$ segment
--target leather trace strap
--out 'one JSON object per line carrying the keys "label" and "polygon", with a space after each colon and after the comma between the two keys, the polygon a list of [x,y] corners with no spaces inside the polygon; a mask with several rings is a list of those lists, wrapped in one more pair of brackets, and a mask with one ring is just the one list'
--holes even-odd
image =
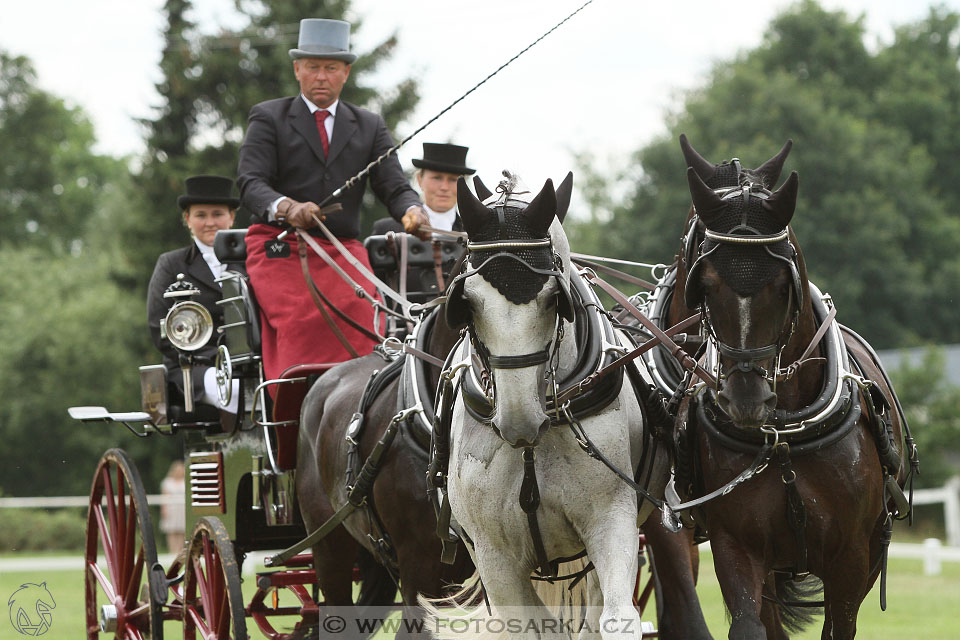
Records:
{"label": "leather trace strap", "polygon": [[717,382],[716,378],[672,340],[667,334],[635,307],[625,295],[591,271],[585,269],[584,278],[591,282],[596,284],[619,303],[653,335],[658,338],[680,364],[683,368],[691,371],[702,380],[716,390]]}
{"label": "leather trace strap", "polygon": [[537,561],[540,566],[540,574],[554,578],[557,574],[557,565],[550,562],[546,552],[536,513],[540,503],[540,496],[535,468],[535,455],[533,447],[525,447],[522,451],[524,473],[520,490],[519,501],[521,508],[526,514]]}
{"label": "leather trace strap", "polygon": [[766,442],[759,450],[751,465],[726,484],[699,498],[685,502],[673,505],[665,502],[662,506],[662,522],[667,529],[674,533],[680,530],[680,522],[676,513],[697,507],[716,498],[729,493],[735,488],[763,471],[767,466],[774,453],[774,448],[772,444]]}
{"label": "leather trace strap", "polygon": [[435,238],[431,243],[432,247],[434,272],[437,280],[438,293],[445,291],[446,286],[442,266],[442,249],[441,242]]}
{"label": "leather trace strap", "polygon": [[[556,406],[562,406],[565,402],[595,386],[604,376],[634,360],[651,349],[662,344],[662,340],[655,336],[638,346],[634,349],[586,378],[580,384],[567,388],[557,399]],[[664,335],[672,336],[683,331],[688,327],[700,322],[701,314],[698,313],[665,330]]]}
{"label": "leather trace strap", "polygon": [[656,289],[657,285],[619,270],[609,267],[588,259],[580,257],[571,256],[571,259],[574,263],[589,267],[594,270],[617,278],[626,282],[643,288],[652,291]]}
{"label": "leather trace strap", "polygon": [[320,311],[327,324],[334,334],[337,339],[353,359],[359,357],[358,353],[346,338],[329,313],[326,308],[328,306],[333,309],[337,309],[317,287],[310,274],[305,246],[298,236],[298,251],[302,272],[315,305]]}
{"label": "leather trace strap", "polygon": [[822,340],[829,329],[837,314],[837,307],[834,306],[830,308],[827,316],[822,323],[801,356],[797,360],[778,372],[778,380],[781,381],[787,380],[792,377],[801,366],[806,362],[817,346]]}
{"label": "leather trace strap", "polygon": [[[348,251],[340,241],[320,220],[315,217],[318,227],[324,235],[352,266],[365,278],[379,289],[388,297],[399,305],[405,315],[409,318],[409,309],[412,303],[397,294]],[[335,269],[341,277],[354,286],[358,294],[368,298],[373,303],[375,302],[370,295],[337,265]],[[309,244],[321,257],[327,253],[306,233],[298,229],[297,234],[304,237]]]}

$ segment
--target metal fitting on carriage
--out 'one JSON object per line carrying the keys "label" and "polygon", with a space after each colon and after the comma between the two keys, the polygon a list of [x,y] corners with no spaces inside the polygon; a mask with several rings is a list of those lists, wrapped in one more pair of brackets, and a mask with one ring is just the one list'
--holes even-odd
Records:
{"label": "metal fitting on carriage", "polygon": [[261,477],[263,473],[263,455],[253,455],[251,465],[251,509],[255,511],[263,510],[260,499],[261,491]]}

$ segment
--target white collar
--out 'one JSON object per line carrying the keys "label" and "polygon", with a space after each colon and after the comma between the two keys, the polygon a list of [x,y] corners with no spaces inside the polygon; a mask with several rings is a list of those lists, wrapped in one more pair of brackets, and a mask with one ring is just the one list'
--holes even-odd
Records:
{"label": "white collar", "polygon": [[427,211],[431,226],[441,230],[452,231],[456,220],[457,210],[456,206],[444,212],[437,212],[424,205],[424,209]]}
{"label": "white collar", "polygon": [[196,245],[201,252],[205,260],[209,261],[209,257],[212,257],[215,261],[219,262],[216,257],[214,252],[214,248],[205,244],[197,239],[196,237],[192,237]]}
{"label": "white collar", "polygon": [[456,214],[457,209],[456,205],[450,209],[446,211],[438,211],[434,210],[425,204],[423,205],[424,209],[430,214],[440,215],[443,216],[447,216],[451,214]]}
{"label": "white collar", "polygon": [[[308,108],[311,114],[315,113],[317,111],[321,110],[321,108],[314,104],[301,93],[300,96]],[[339,102],[339,98],[335,101],[329,106],[323,109],[329,112],[331,117],[336,117],[336,113]]]}

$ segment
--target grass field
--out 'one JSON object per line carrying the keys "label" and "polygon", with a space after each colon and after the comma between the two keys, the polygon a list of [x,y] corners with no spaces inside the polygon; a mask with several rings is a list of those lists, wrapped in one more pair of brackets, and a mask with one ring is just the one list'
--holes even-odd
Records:
{"label": "grass field", "polygon": [[[960,563],[944,563],[942,575],[931,577],[923,576],[921,560],[891,559],[888,586],[888,611],[880,612],[878,589],[874,589],[862,606],[858,623],[859,638],[884,639],[922,638],[926,640],[955,640],[960,637]],[[0,574],[0,596],[4,601],[24,583],[45,583],[56,601],[52,627],[43,637],[49,640],[72,640],[82,637],[84,611],[82,577],[81,571],[49,571],[45,572],[9,572]],[[701,575],[698,591],[709,627],[716,638],[726,638],[727,625],[719,588],[713,570],[709,552],[702,554]],[[0,620],[0,638],[20,638],[5,615]],[[819,621],[796,639],[806,640],[820,637]],[[167,638],[181,637],[179,624],[167,623]],[[260,637],[253,623],[248,622],[252,638]],[[245,591],[253,589],[253,579],[245,581]]]}

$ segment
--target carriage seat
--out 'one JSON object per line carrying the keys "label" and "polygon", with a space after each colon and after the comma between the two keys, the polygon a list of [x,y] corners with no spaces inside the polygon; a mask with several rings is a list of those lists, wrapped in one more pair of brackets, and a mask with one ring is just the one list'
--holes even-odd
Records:
{"label": "carriage seat", "polygon": [[[224,299],[217,304],[224,306],[225,341],[232,357],[259,355],[261,349],[260,316],[254,293],[247,279],[242,277],[228,278],[221,281]],[[230,229],[217,232],[214,242],[214,252],[219,261],[228,266],[225,277],[236,273],[228,267],[233,264],[244,264],[246,257],[246,247],[245,243],[246,229]]]}
{"label": "carriage seat", "polygon": [[[426,303],[440,294],[435,273],[433,247],[432,241],[424,241],[412,235],[400,233],[390,233],[386,235],[376,235],[368,237],[363,241],[374,273],[378,278],[399,290],[400,249],[401,236],[406,236],[408,253],[407,258],[407,298],[414,303]],[[445,279],[449,278],[449,272],[465,249],[463,245],[450,241],[444,241],[440,243],[441,257],[441,266]]]}
{"label": "carriage seat", "polygon": [[283,371],[279,379],[292,381],[276,385],[273,410],[273,422],[293,421],[293,424],[274,427],[277,445],[277,465],[282,470],[294,469],[296,465],[297,435],[302,403],[311,385],[319,376],[338,363],[313,363],[294,365]]}
{"label": "carriage seat", "polygon": [[214,243],[214,254],[220,262],[225,264],[234,263],[243,263],[246,259],[246,252],[245,237],[248,229],[229,229],[218,231],[215,236]]}

